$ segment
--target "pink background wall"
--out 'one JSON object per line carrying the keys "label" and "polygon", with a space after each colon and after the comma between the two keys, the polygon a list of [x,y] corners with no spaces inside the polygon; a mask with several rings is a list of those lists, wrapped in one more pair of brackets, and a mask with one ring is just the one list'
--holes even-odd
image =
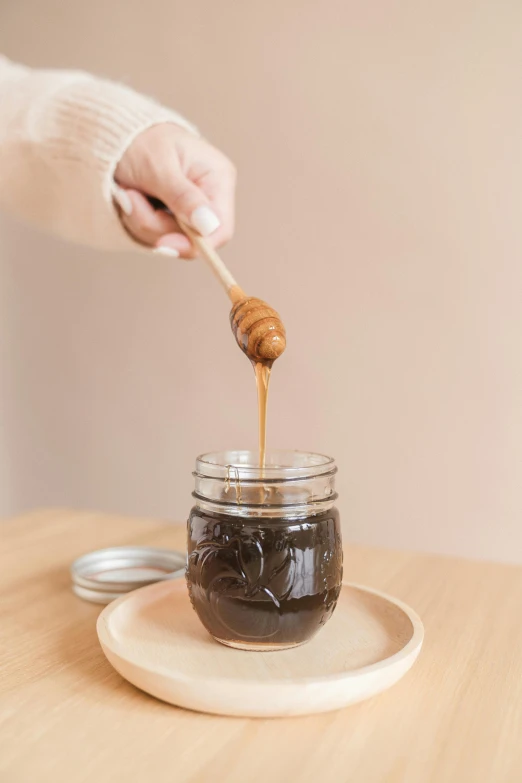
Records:
{"label": "pink background wall", "polygon": [[[341,508],[347,538],[368,543],[522,561],[522,196],[522,5],[514,0],[442,0],[438,2],[327,0],[244,2],[62,0],[4,0],[0,8],[0,51],[29,64],[80,67],[126,81],[183,111],[235,160],[240,172],[237,237],[223,255],[245,288],[280,308],[289,329],[289,350],[274,371],[269,426],[270,445],[325,451],[339,458]],[[191,264],[133,255],[106,255],[62,244],[3,217],[0,227],[0,512],[7,515],[31,506],[67,505],[183,519],[190,505],[192,459],[203,450],[256,443],[254,381],[229,332],[226,299],[201,261]],[[179,335],[189,330],[194,339],[190,347]]]}

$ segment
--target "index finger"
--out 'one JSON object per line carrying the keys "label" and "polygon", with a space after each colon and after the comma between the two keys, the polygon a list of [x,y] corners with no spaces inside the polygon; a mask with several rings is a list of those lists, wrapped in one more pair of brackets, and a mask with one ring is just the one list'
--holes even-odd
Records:
{"label": "index finger", "polygon": [[206,195],[213,209],[221,220],[221,226],[206,239],[212,246],[217,247],[229,241],[233,237],[235,226],[235,202],[236,172],[231,164],[222,170],[211,170],[198,180],[197,184]]}

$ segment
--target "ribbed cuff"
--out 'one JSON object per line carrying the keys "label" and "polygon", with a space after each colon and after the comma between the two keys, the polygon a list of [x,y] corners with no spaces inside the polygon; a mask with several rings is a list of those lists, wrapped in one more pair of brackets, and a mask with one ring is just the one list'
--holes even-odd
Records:
{"label": "ribbed cuff", "polygon": [[47,139],[51,149],[55,146],[56,155],[63,159],[69,155],[71,159],[82,160],[98,169],[101,179],[103,195],[107,202],[112,202],[112,196],[114,172],[121,158],[134,139],[146,129],[160,123],[168,122],[176,124],[199,136],[197,128],[180,115],[122,85],[107,81],[86,78],[82,81],[68,85],[53,96],[56,139],[51,129]]}

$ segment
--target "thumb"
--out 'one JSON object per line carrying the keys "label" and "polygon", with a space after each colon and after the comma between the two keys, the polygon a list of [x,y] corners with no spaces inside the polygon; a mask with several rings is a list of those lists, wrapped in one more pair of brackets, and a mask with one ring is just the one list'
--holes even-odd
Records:
{"label": "thumb", "polygon": [[215,232],[222,223],[214,211],[209,205],[208,200],[202,190],[178,171],[177,176],[171,179],[163,196],[165,202],[174,216],[197,231],[201,235],[205,237]]}

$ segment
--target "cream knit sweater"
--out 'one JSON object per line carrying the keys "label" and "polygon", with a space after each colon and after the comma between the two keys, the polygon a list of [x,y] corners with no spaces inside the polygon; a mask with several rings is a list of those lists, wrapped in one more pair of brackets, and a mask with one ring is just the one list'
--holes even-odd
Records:
{"label": "cream knit sweater", "polygon": [[179,115],[124,86],[95,78],[84,72],[55,70],[34,70],[15,64],[0,55],[0,207],[68,240],[106,249],[140,248],[123,229],[113,202],[115,168],[125,150],[136,136],[150,126],[163,122],[173,122],[195,132],[194,127]]}

